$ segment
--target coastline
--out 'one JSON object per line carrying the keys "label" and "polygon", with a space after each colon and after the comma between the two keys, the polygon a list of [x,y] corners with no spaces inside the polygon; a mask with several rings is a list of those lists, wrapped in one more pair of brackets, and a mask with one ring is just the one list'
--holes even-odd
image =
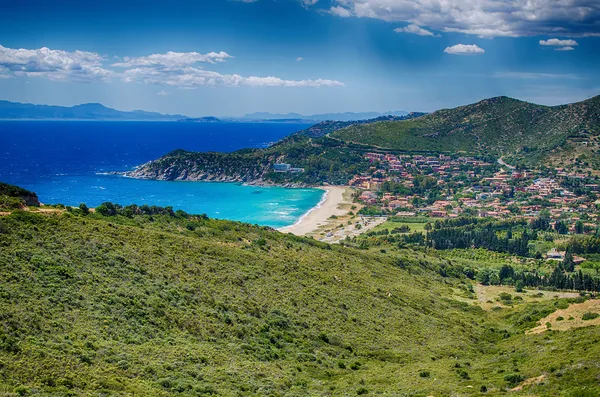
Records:
{"label": "coastline", "polygon": [[346,201],[343,195],[347,188],[342,186],[329,186],[325,187],[315,187],[325,191],[324,195],[317,205],[313,207],[301,217],[292,225],[280,228],[277,230],[283,233],[291,233],[299,236],[303,236],[313,232],[326,223],[329,218],[334,215],[339,216],[345,215],[348,211],[344,209],[339,208],[341,204],[345,204]]}

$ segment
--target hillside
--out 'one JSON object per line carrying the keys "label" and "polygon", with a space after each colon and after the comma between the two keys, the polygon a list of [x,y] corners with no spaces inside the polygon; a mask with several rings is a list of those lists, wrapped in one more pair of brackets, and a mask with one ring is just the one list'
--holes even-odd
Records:
{"label": "hillside", "polygon": [[5,101],[0,101],[0,119],[67,119],[90,120],[145,120],[149,121],[164,120],[178,120],[186,117],[181,115],[166,115],[154,112],[147,112],[139,110],[127,112],[109,108],[97,103],[91,103],[78,105],[70,107],[43,105],[29,104]]}
{"label": "hillside", "polygon": [[296,134],[311,137],[322,137],[337,130],[351,126],[387,121],[396,121],[407,120],[419,117],[425,115],[425,113],[416,112],[412,112],[402,116],[381,116],[371,119],[343,121],[324,121],[314,125],[304,130],[298,132]]}
{"label": "hillside", "polygon": [[597,390],[599,344],[596,327],[526,336],[523,331],[567,301],[525,304],[490,312],[462,301],[469,281],[448,261],[415,251],[367,251],[328,245],[254,226],[159,210],[152,215],[134,215],[139,209],[121,215],[84,214],[78,210],[41,214],[19,211],[0,219],[0,389],[6,395],[148,395],[292,396],[335,395],[482,395],[500,396],[526,379],[544,378],[510,394],[518,395],[592,396]]}
{"label": "hillside", "polygon": [[[412,113],[401,118],[389,117],[353,122],[329,121],[320,123],[298,132],[266,149],[241,150],[233,153],[196,153],[179,150],[142,165],[126,175],[138,178],[172,180],[200,180],[244,182],[248,183],[312,185],[325,183],[345,184],[354,176],[369,169],[370,165],[363,156],[370,151],[387,151],[417,154],[462,153],[490,158],[504,157],[511,164],[536,168],[541,165],[564,166],[577,166],[580,171],[590,170],[600,172],[600,140],[600,95],[582,102],[554,107],[541,106],[504,97],[491,98],[474,104],[435,112],[430,114]],[[276,163],[286,163],[305,170],[299,173],[275,173],[272,166]]]}
{"label": "hillside", "polygon": [[572,146],[585,147],[591,153],[598,149],[598,136],[600,132],[600,95],[588,100],[572,104],[550,107],[533,104],[505,97],[497,97],[484,100],[477,103],[452,109],[440,110],[416,119],[404,121],[388,121],[352,126],[334,132],[331,136],[346,142],[351,142],[404,151],[426,150],[452,152],[463,151],[468,153],[489,154],[496,156],[513,156],[514,160],[547,161],[561,153],[576,152]]}
{"label": "hillside", "polygon": [[0,211],[6,211],[14,209],[23,208],[27,206],[39,206],[40,203],[36,194],[20,187],[0,182]]}

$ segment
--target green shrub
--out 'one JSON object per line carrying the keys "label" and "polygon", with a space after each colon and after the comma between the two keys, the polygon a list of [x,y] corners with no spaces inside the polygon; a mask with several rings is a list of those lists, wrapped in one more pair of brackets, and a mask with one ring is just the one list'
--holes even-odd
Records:
{"label": "green shrub", "polygon": [[512,387],[513,387],[524,381],[525,379],[522,375],[518,374],[509,374],[504,376],[504,380]]}
{"label": "green shrub", "polygon": [[597,318],[600,317],[600,314],[592,312],[587,312],[583,314],[582,319],[583,320],[592,320]]}

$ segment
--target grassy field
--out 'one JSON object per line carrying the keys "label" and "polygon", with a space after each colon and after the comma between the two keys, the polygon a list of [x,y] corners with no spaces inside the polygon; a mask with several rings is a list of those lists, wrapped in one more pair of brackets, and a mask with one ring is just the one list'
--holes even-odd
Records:
{"label": "grassy field", "polygon": [[372,231],[377,232],[382,230],[386,230],[391,231],[394,229],[399,228],[406,225],[411,229],[408,233],[415,232],[424,232],[425,228],[425,223],[421,223],[401,222],[388,220],[384,223],[372,229]]}

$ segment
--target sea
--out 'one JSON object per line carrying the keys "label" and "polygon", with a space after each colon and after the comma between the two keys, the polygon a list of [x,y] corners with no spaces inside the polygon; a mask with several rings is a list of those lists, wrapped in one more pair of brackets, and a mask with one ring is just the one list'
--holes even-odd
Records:
{"label": "sea", "polygon": [[308,124],[264,123],[201,123],[167,122],[73,121],[0,121],[0,181],[21,186],[37,193],[41,202],[48,204],[62,204],[76,206],[84,202],[91,208],[108,201],[125,205],[129,204],[167,206],[194,214],[206,214],[211,217],[245,222],[278,228],[293,224],[324,198],[324,191],[317,189],[248,186],[236,183],[159,181],[133,179],[104,173],[128,170],[175,150],[231,152],[243,148],[262,148],[294,132],[306,128]]}

